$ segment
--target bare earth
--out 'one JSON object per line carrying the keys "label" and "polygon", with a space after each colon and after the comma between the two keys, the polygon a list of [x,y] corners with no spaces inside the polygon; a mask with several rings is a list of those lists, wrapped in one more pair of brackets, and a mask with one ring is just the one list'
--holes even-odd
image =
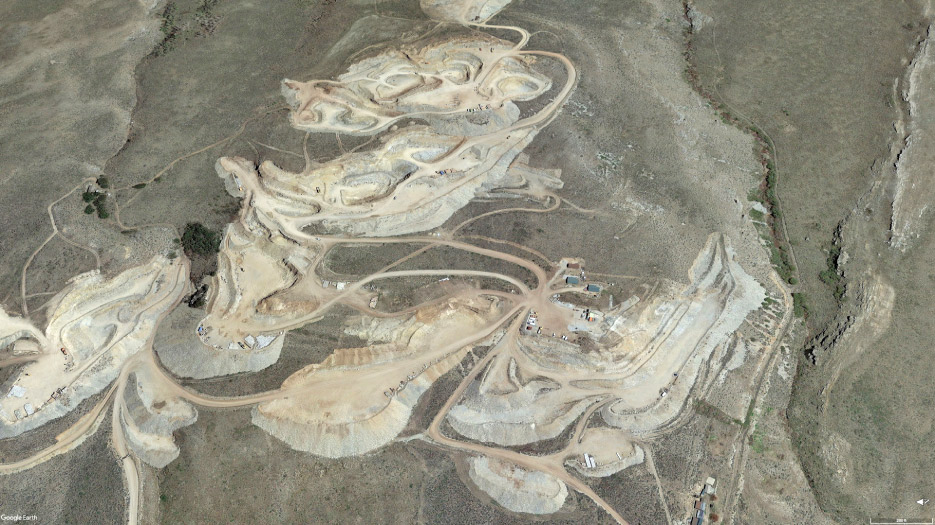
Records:
{"label": "bare earth", "polygon": [[[315,499],[321,522],[466,523],[566,522],[689,523],[703,500],[707,520],[737,523],[826,523],[869,513],[869,500],[841,495],[877,486],[866,478],[865,442],[835,420],[881,341],[903,348],[894,332],[906,315],[907,276],[886,267],[890,260],[922,272],[927,236],[932,99],[924,81],[935,49],[922,40],[902,82],[904,104],[885,184],[872,184],[854,209],[892,203],[888,217],[867,212],[866,224],[843,221],[837,238],[847,249],[850,306],[843,301],[802,321],[792,294],[817,285],[778,276],[762,204],[748,199],[764,180],[766,163],[750,130],[718,113],[704,88],[735,86],[717,75],[686,79],[686,57],[705,67],[709,42],[718,59],[707,2],[588,2],[484,0],[359,1],[353,7],[303,2],[281,8],[288,21],[265,17],[245,2],[179,1],[129,7],[90,1],[44,13],[19,6],[0,9],[0,56],[13,58],[0,69],[0,108],[19,119],[0,132],[17,151],[0,165],[0,183],[23,195],[23,228],[40,236],[4,231],[0,298],[0,478],[31,487],[76,476],[71,465],[109,464],[127,492],[123,508],[103,498],[92,519],[137,523],[178,522],[197,509],[203,521],[308,521],[300,503]],[[114,63],[106,88],[75,74],[40,91],[36,70]],[[179,227],[196,220],[222,226],[216,254],[183,249]],[[53,145],[51,169],[69,173],[34,195],[26,191],[24,172],[34,173],[42,141]],[[232,78],[198,54],[226,42],[249,67]],[[253,26],[282,28],[267,44],[301,35],[289,60],[254,42]],[[91,130],[27,104],[29,98],[71,100],[55,110],[101,123]],[[43,507],[1,510],[72,520],[61,497]],[[91,39],[69,36],[66,27],[87,34],[90,14],[116,9]],[[43,136],[87,135],[68,150]],[[56,123],[44,133],[22,123],[28,115]],[[314,66],[300,56],[317,37]],[[197,82],[216,73],[226,91]],[[800,399],[821,384],[815,408]],[[808,244],[805,268],[820,265]],[[841,510],[842,502],[856,502],[862,513]],[[226,109],[244,118],[233,130]],[[816,333],[818,318],[837,331]],[[801,428],[790,432],[787,405]]]}

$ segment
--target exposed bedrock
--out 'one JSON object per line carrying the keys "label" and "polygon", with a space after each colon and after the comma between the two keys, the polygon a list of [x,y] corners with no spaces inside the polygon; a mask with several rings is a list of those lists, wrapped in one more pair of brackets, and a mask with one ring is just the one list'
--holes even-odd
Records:
{"label": "exposed bedrock", "polygon": [[[253,412],[253,422],[293,448],[327,457],[340,457],[362,454],[387,444],[403,430],[419,398],[438,378],[460,362],[472,342],[482,338],[484,329],[503,312],[499,299],[481,297],[468,300],[455,300],[423,308],[405,320],[394,319],[385,322],[375,319],[361,326],[361,334],[372,343],[368,347],[339,349],[321,363],[308,366],[289,377],[283,384],[284,397],[258,405]],[[378,343],[375,337],[384,338],[392,342]]]}
{"label": "exposed bedrock", "polygon": [[278,235],[299,243],[310,243],[315,236],[307,230],[335,231],[358,236],[383,237],[421,232],[438,227],[478,195],[486,195],[498,189],[528,187],[538,189],[555,188],[558,172],[532,169],[518,156],[537,134],[536,128],[522,128],[503,136],[505,140],[472,142],[464,138],[438,134],[429,126],[411,126],[383,137],[381,145],[372,150],[353,153],[322,164],[311,165],[299,173],[288,172],[267,161],[257,167],[243,158],[221,158],[217,164],[218,172],[233,195],[244,198],[250,205],[245,214],[245,227],[258,235]]}
{"label": "exposed bedrock", "polygon": [[501,505],[511,511],[533,514],[550,514],[560,510],[568,496],[568,489],[564,482],[544,472],[526,470],[506,461],[484,456],[469,458],[469,476],[474,483]]}
{"label": "exposed bedrock", "polygon": [[491,117],[501,123],[500,129],[515,122],[520,114],[513,102],[533,100],[551,88],[551,79],[532,69],[536,56],[513,54],[513,43],[489,36],[473,35],[434,43],[420,47],[393,49],[355,63],[335,80],[315,80],[304,82],[285,79],[282,84],[282,94],[292,109],[290,119],[293,126],[304,131],[371,135],[385,130],[403,118],[446,119],[454,129],[452,135],[471,135],[458,128],[463,124],[470,129],[470,117]]}
{"label": "exposed bedrock", "polygon": [[597,341],[598,349],[585,355],[574,345],[537,336],[520,337],[511,354],[503,354],[491,362],[484,374],[468,388],[462,401],[450,410],[448,421],[456,431],[471,439],[507,446],[529,443],[557,436],[594,402],[606,401],[600,412],[607,423],[635,434],[649,433],[675,417],[684,405],[700,371],[717,346],[727,341],[749,312],[759,307],[765,292],[734,260],[725,237],[712,235],[692,266],[690,284],[681,286],[671,285],[671,293],[660,293],[641,308],[618,309],[608,312],[605,322],[611,326],[606,335]]}
{"label": "exposed bedrock", "polygon": [[179,456],[179,448],[174,439],[173,432],[183,427],[193,424],[197,418],[197,411],[192,405],[174,396],[164,396],[155,385],[157,378],[151,377],[149,373],[137,371],[128,380],[122,402],[126,408],[122,411],[121,425],[129,447],[142,461],[155,468],[163,468]]}
{"label": "exposed bedrock", "polygon": [[905,143],[896,163],[896,186],[893,207],[891,229],[891,245],[897,249],[906,250],[921,233],[926,222],[924,218],[935,195],[935,126],[935,92],[930,88],[931,79],[935,71],[935,50],[932,39],[935,28],[930,26],[927,37],[920,47],[908,71],[907,86],[902,95],[909,107],[908,122],[898,124],[906,135]]}
{"label": "exposed bedrock", "polygon": [[190,288],[187,263],[180,259],[171,260],[158,255],[148,263],[125,271],[109,279],[94,271],[76,276],[50,303],[45,339],[49,343],[42,348],[37,360],[26,365],[8,385],[22,394],[0,397],[0,438],[11,437],[40,426],[73,410],[82,401],[99,392],[116,379],[125,362],[147,346],[160,319]]}

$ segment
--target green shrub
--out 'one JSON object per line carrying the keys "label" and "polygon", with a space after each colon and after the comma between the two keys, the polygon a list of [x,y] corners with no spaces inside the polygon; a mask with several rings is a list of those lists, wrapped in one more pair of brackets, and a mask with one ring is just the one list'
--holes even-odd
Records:
{"label": "green shrub", "polygon": [[793,302],[793,308],[794,316],[798,318],[806,317],[808,314],[807,298],[805,294],[797,292],[792,294]]}
{"label": "green shrub", "polygon": [[[106,198],[106,194],[97,192],[95,192],[94,197],[92,203],[89,207],[93,206],[93,207],[97,212],[98,218],[105,219],[109,217],[105,207]],[[88,213],[87,208],[86,209],[86,213]]]}
{"label": "green shrub", "polygon": [[94,213],[95,212],[95,208],[93,205],[89,204],[84,208],[84,213],[89,215]]}
{"label": "green shrub", "polygon": [[820,280],[825,284],[830,286],[834,286],[840,280],[840,276],[833,269],[829,268],[819,273]]}
{"label": "green shrub", "polygon": [[841,254],[841,249],[839,245],[833,244],[830,248],[826,262],[826,269],[819,273],[820,280],[825,284],[833,288],[833,294],[836,300],[841,301],[846,290],[843,280],[838,271],[838,260]]}
{"label": "green shrub", "polygon": [[217,232],[211,230],[200,223],[188,223],[185,228],[181,240],[182,245],[187,253],[193,253],[201,255],[209,255],[217,253],[219,250],[221,239],[221,235]]}
{"label": "green shrub", "polygon": [[110,185],[109,181],[106,177],[102,176],[97,179],[97,183],[100,188],[106,189],[110,187]]}

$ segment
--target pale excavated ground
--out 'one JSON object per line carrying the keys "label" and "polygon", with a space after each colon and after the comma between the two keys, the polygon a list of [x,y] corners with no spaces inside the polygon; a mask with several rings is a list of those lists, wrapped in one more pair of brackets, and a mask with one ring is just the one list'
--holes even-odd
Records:
{"label": "pale excavated ground", "polygon": [[[203,325],[205,342],[237,351],[261,333],[290,328],[312,319],[338,299],[362,308],[367,296],[358,295],[373,276],[336,294],[314,277],[314,270],[327,248],[341,240],[332,230],[387,237],[440,224],[479,190],[464,183],[478,179],[473,170],[487,159],[514,159],[517,154],[488,149],[495,139],[526,138],[529,126],[549,119],[533,115],[486,134],[457,141],[426,128],[392,129],[376,153],[350,153],[332,164],[310,165],[300,174],[286,172],[267,162],[257,169],[241,159],[220,159],[218,169],[230,192],[252,204],[242,214],[242,224],[228,230],[218,282],[220,286]],[[604,326],[568,327],[568,331],[596,332],[598,345],[611,347],[593,363],[572,356],[574,348],[545,340],[521,342],[512,334],[502,336],[487,360],[496,359],[486,370],[487,378],[545,374],[543,384],[486,386],[485,390],[518,391],[515,402],[542,414],[536,418],[517,414],[507,405],[493,405],[489,415],[459,420],[461,404],[452,410],[454,428],[472,438],[506,445],[554,437],[594,402],[620,399],[603,407],[604,420],[644,437],[679,415],[701,364],[762,300],[762,288],[731,261],[735,256],[721,237],[713,237],[694,265],[691,287],[667,290],[674,302],[666,305],[664,294],[648,307],[633,310],[645,315],[594,312]],[[254,412],[254,421],[296,448],[334,457],[363,452],[378,447],[400,431],[410,409],[436,372],[431,359],[462,356],[450,352],[493,332],[490,328],[478,335],[442,348],[439,356],[423,351],[425,363],[394,362],[409,351],[384,345],[337,353],[342,358],[300,371],[284,384],[284,389],[323,390],[316,405],[290,400],[263,403]],[[292,107],[292,125],[308,131],[366,133],[387,129],[401,117],[463,111],[464,82],[476,84],[474,94],[491,95],[485,83],[490,67],[479,77],[473,69],[445,76],[446,56],[473,57],[474,62],[503,61],[504,46],[489,47],[495,57],[479,57],[462,42],[460,47],[444,46],[381,54],[351,68],[336,81],[284,82],[284,91]],[[567,316],[554,310],[575,309],[546,299],[561,274],[553,274],[547,284],[541,281],[534,293],[518,282],[515,290],[529,298],[509,314],[536,312],[545,322]],[[327,393],[332,381],[351,380],[357,371],[340,372],[347,354],[373,379],[373,392],[360,388],[333,401]],[[515,346],[533,346],[525,351],[527,370],[506,358]],[[464,190],[461,201],[441,200],[438,191],[445,200],[449,194],[446,184]],[[425,219],[424,202],[433,210],[451,209],[437,219]],[[506,91],[494,90],[494,112]],[[258,274],[255,269],[272,265],[280,271]],[[548,470],[561,469],[565,458],[556,458]],[[551,397],[536,397],[534,391],[548,387]],[[656,335],[628,340],[629,334],[643,332]],[[638,450],[631,445],[626,460],[630,465]],[[389,374],[406,374],[399,386]],[[471,424],[495,434],[470,432]],[[355,176],[360,161],[370,170]],[[315,224],[326,233],[306,233]],[[429,436],[440,440],[437,427],[432,427]],[[696,298],[679,304],[678,296]],[[511,369],[493,375],[498,366]],[[437,89],[439,98],[424,95]],[[420,383],[420,367],[428,382]],[[630,377],[628,388],[617,387]],[[570,399],[577,408],[566,411]],[[526,468],[538,462],[526,459]]]}
{"label": "pale excavated ground", "polygon": [[535,514],[551,514],[561,509],[568,495],[567,486],[559,480],[538,471],[527,471],[507,462],[482,456],[469,459],[469,474],[473,482],[482,488],[500,504],[511,511]]}
{"label": "pale excavated ground", "polygon": [[148,264],[128,270],[107,281],[96,271],[75,277],[67,288],[54,297],[50,306],[50,321],[44,332],[40,332],[20,318],[7,318],[0,332],[12,334],[17,346],[31,345],[22,355],[35,355],[35,361],[22,368],[15,379],[7,382],[8,390],[19,392],[0,399],[0,434],[4,437],[14,436],[37,427],[66,413],[86,398],[99,392],[115,379],[123,363],[146,347],[160,318],[172,307],[189,288],[186,263],[180,259],[171,261],[163,257],[158,257]]}
{"label": "pale excavated ground", "polygon": [[[736,196],[745,188],[731,179],[747,171],[749,141],[735,130],[702,126],[711,115],[697,96],[677,80],[679,55],[676,40],[657,39],[649,49],[630,48],[627,65],[637,84],[649,81],[653,96],[681,126],[674,148],[690,179],[733,215],[727,233],[698,227],[672,255],[690,271],[680,280],[613,272],[592,274],[588,282],[609,289],[620,279],[642,280],[644,293],[603,306],[604,296],[587,293],[583,283],[565,284],[580,252],[555,261],[511,239],[511,252],[472,244],[458,233],[477,220],[510,212],[551,213],[563,206],[586,218],[599,214],[562,198],[560,172],[536,168],[536,157],[522,152],[559,115],[580,81],[577,64],[559,52],[525,50],[531,35],[519,26],[488,26],[484,23],[509,2],[422,2],[428,16],[513,34],[516,43],[483,36],[431,40],[371,56],[332,80],[282,83],[294,127],[307,133],[384,134],[332,160],[314,161],[303,150],[304,168],[296,172],[238,157],[221,157],[216,168],[230,194],[244,201],[239,217],[226,229],[205,318],[190,329],[202,344],[191,357],[166,360],[168,369],[194,378],[262,369],[276,360],[289,331],[319,320],[333,305],[351,308],[346,330],[368,342],[367,347],[338,349],[322,362],[298,370],[277,389],[241,397],[206,396],[181,386],[157,362],[151,347],[156,324],[188,289],[185,258],[160,257],[119,274],[108,288],[62,293],[71,302],[53,301],[45,335],[14,317],[5,316],[1,337],[23,354],[41,353],[19,379],[29,392],[74,381],[91,382],[98,392],[107,385],[94,374],[116,380],[105,398],[52,446],[2,470],[10,473],[37,465],[78,445],[110,416],[113,449],[123,469],[128,491],[128,521],[140,519],[143,464],[162,469],[180,455],[175,432],[197,421],[197,406],[217,408],[252,407],[252,422],[294,449],[332,458],[360,455],[387,445],[403,431],[424,392],[477,345],[489,347],[416,439],[471,453],[470,480],[506,508],[519,513],[548,514],[561,510],[571,490],[591,499],[614,520],[625,524],[628,509],[612,506],[584,480],[625,474],[627,468],[645,461],[659,484],[648,442],[682,425],[691,393],[708,390],[725,360],[728,340],[762,303],[765,284],[786,303],[780,330],[789,322],[788,295],[765,279],[768,266]],[[391,244],[411,245],[412,253],[355,282],[327,283],[318,270],[330,250],[343,244]],[[492,270],[395,269],[404,262],[438,245],[516,264],[532,276],[524,281]],[[395,311],[378,309],[382,283],[425,277],[458,281],[445,296]],[[569,441],[557,452],[536,456],[507,448],[553,438],[570,431]],[[478,199],[507,201],[512,206],[448,224],[450,218]],[[73,376],[58,374],[49,355],[76,359]],[[170,276],[128,279],[153,267],[171,269]],[[657,208],[629,199],[634,215],[659,213]],[[724,159],[707,150],[710,131],[724,147]],[[27,422],[60,415],[44,404]],[[98,340],[114,355],[98,364]],[[594,454],[598,467],[582,466],[584,453]],[[496,290],[483,288],[483,279],[502,282]],[[427,122],[397,128],[397,122],[412,119]],[[14,395],[3,403],[26,403]],[[612,195],[628,195],[623,184]]]}
{"label": "pale excavated ground", "polygon": [[[533,336],[520,339],[514,349],[497,357],[476,386],[472,386],[464,401],[452,409],[449,419],[454,429],[471,439],[505,445],[518,445],[555,437],[591,404],[606,401],[600,413],[606,422],[637,436],[645,435],[680,412],[695,382],[700,366],[709,360],[711,353],[763,300],[762,288],[730,260],[730,253],[721,240],[713,237],[696,262],[691,285],[684,289],[672,287],[637,305],[623,304],[603,314],[604,334],[596,339],[598,351],[583,355],[577,345]],[[663,389],[669,393],[660,399]],[[536,378],[525,381],[518,378]]]}
{"label": "pale excavated ground", "polygon": [[341,457],[361,454],[385,445],[403,430],[416,403],[435,380],[460,362],[467,350],[464,335],[480,330],[503,313],[501,302],[479,297],[475,300],[451,302],[418,310],[413,317],[401,323],[392,321],[392,327],[364,326],[362,335],[372,346],[361,348],[339,349],[323,363],[300,370],[283,383],[282,389],[302,391],[302,397],[275,400],[258,405],[253,412],[253,422],[296,449],[327,457]]}

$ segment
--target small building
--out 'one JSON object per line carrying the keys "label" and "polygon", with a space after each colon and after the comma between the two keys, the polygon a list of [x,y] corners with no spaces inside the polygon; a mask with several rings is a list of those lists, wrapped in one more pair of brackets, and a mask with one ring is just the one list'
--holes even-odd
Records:
{"label": "small building", "polygon": [[590,468],[594,468],[596,467],[596,463],[594,457],[587,453],[584,453],[583,458],[584,456],[585,467]]}
{"label": "small building", "polygon": [[567,276],[565,279],[566,284],[574,285],[579,284],[580,280],[578,277],[572,276]]}
{"label": "small building", "polygon": [[7,396],[7,397],[11,397],[22,398],[26,393],[26,389],[19,385],[14,385],[11,389]]}
{"label": "small building", "polygon": [[711,495],[715,495],[716,491],[715,487],[716,485],[716,480],[712,477],[708,477],[705,482],[705,487],[704,485],[703,493]]}
{"label": "small building", "polygon": [[581,267],[582,266],[578,263],[568,263],[567,268],[572,269],[580,269]]}
{"label": "small building", "polygon": [[595,293],[599,293],[601,290],[600,286],[599,286],[595,284],[588,284],[585,289],[588,292]]}

